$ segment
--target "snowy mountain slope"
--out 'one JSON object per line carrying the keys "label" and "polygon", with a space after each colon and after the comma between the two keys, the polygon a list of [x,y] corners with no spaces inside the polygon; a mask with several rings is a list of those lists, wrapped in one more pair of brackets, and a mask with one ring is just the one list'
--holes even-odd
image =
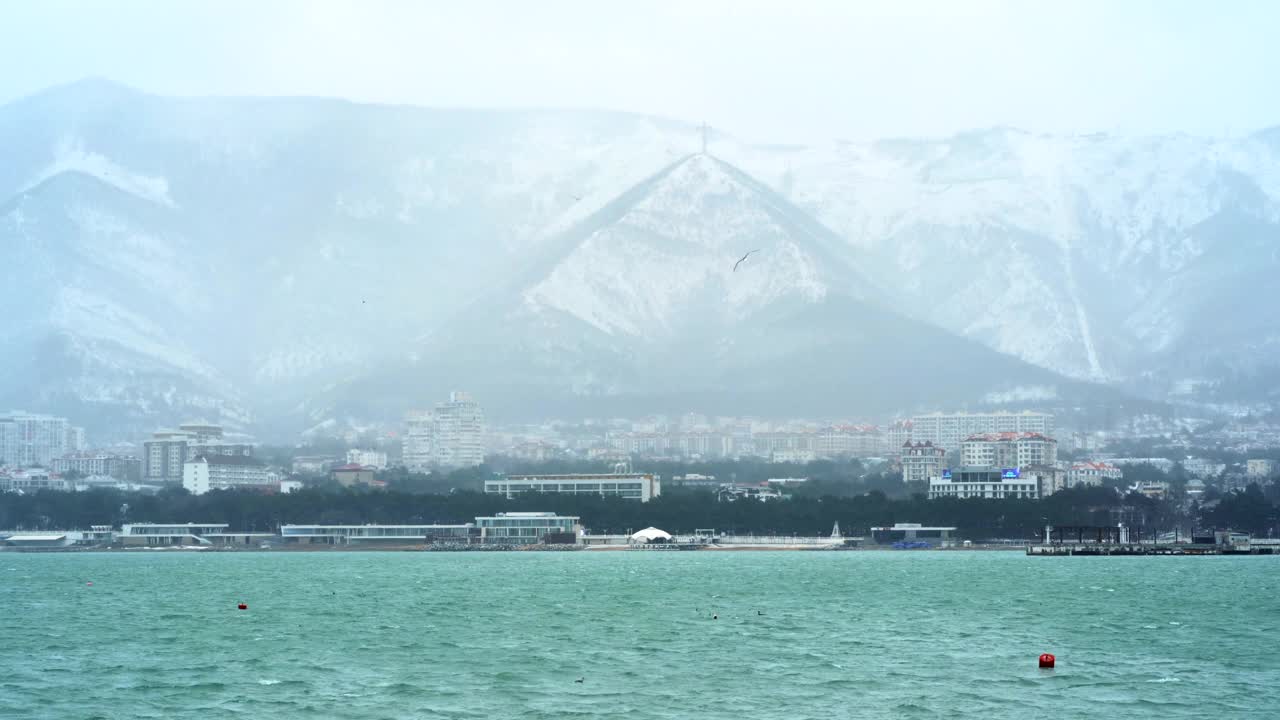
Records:
{"label": "snowy mountain slope", "polygon": [[[1054,372],[1117,383],[1159,397],[1185,379],[1250,373],[1267,379],[1280,331],[1266,289],[1276,273],[1280,215],[1280,129],[1230,141],[1186,137],[1051,137],[998,128],[945,138],[807,147],[751,146],[714,133],[710,158],[696,156],[698,128],[665,119],[609,112],[440,110],[362,105],[327,99],[165,98],[94,80],[58,87],[0,108],[0,259],[5,307],[24,307],[0,325],[6,357],[34,358],[50,346],[127,377],[131,363],[171,378],[204,405],[219,397],[231,415],[292,416],[321,386],[337,390],[385,368],[440,363],[444,339],[455,343],[462,373],[486,352],[508,359],[507,345],[525,348],[528,372],[579,397],[655,397],[656,383],[725,388],[728,376],[747,383],[757,368],[793,380],[802,364],[755,331],[805,327],[815,348],[824,319],[837,346],[853,323],[835,316],[891,313],[875,337],[891,357],[911,333],[947,331]],[[48,392],[85,393],[99,371],[84,369]],[[164,404],[127,396],[129,412],[156,413]],[[760,247],[736,274],[724,259]],[[510,329],[509,340],[489,336],[486,323]],[[1035,376],[1035,386],[1061,385],[1051,372]],[[967,398],[1006,391],[967,386]]]}
{"label": "snowy mountain slope", "polygon": [[[834,237],[773,192],[724,161],[697,154],[659,172],[567,233],[522,278],[464,312],[453,324],[427,337],[408,363],[378,370],[332,394],[319,414],[395,413],[417,396],[467,386],[486,398],[486,405],[514,413],[553,408],[604,409],[658,405],[680,397],[701,398],[720,407],[752,412],[831,411],[850,406],[881,411],[948,400],[957,402],[1037,384],[1076,393],[1082,386],[893,312]],[[757,250],[734,271],[734,263],[748,250]]]}
{"label": "snowy mountain slope", "polygon": [[[1211,257],[1234,243],[1251,249],[1221,276],[1246,275],[1256,262],[1275,269],[1274,251],[1280,242],[1280,160],[1273,132],[1236,140],[1212,140],[1182,136],[1127,138],[1111,136],[1051,137],[998,128],[935,141],[907,140],[762,153],[730,145],[723,152],[779,188],[866,254],[866,261],[888,277],[898,277],[899,301],[912,314],[1043,366],[1080,377],[1124,381],[1149,370],[1174,344],[1194,345],[1194,337],[1218,323],[1196,308],[1196,280]],[[1207,235],[1194,230],[1242,212],[1251,219],[1248,236]],[[1165,309],[1166,300],[1177,297],[1181,310]],[[1205,316],[1207,324],[1189,323],[1187,314]]]}
{"label": "snowy mountain slope", "polygon": [[147,416],[192,412],[221,417],[236,425],[248,419],[234,389],[215,370],[176,338],[179,328],[204,307],[204,299],[183,262],[183,239],[169,234],[168,210],[78,171],[66,170],[41,181],[0,207],[0,247],[5,248],[6,262],[0,264],[0,306],[10,309],[0,330],[0,354],[6,371],[0,381],[0,405],[50,408],[127,427],[133,422],[148,424]]}

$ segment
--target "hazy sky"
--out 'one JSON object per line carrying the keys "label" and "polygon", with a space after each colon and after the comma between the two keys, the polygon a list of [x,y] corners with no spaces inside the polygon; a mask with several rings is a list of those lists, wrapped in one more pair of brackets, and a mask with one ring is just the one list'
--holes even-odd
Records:
{"label": "hazy sky", "polygon": [[620,108],[710,123],[750,139],[783,141],[939,134],[1000,124],[1054,132],[1146,132],[1239,133],[1280,123],[1280,48],[1280,2],[1105,0],[816,1],[508,0],[326,2],[322,0],[91,0],[20,0],[0,7],[0,102],[88,75],[104,76],[145,90],[169,94],[305,94],[439,106]]}

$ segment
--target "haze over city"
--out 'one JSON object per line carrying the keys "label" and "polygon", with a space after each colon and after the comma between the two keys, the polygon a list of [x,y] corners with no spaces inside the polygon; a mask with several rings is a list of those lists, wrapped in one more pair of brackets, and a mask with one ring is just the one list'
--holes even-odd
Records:
{"label": "haze over city", "polygon": [[1131,2],[521,2],[53,1],[0,8],[0,403],[0,624],[7,707],[22,717],[203,718],[220,713],[322,717],[868,717],[1256,717],[1280,702],[1271,583],[1280,536],[1280,107],[1275,3]]}

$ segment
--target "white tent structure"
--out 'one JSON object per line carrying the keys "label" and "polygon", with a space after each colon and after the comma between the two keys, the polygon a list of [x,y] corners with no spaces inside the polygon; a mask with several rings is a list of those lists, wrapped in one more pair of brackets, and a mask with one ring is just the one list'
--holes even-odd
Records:
{"label": "white tent structure", "polygon": [[670,534],[654,527],[649,527],[630,535],[630,542],[634,544],[640,543],[665,542],[671,542],[673,538]]}

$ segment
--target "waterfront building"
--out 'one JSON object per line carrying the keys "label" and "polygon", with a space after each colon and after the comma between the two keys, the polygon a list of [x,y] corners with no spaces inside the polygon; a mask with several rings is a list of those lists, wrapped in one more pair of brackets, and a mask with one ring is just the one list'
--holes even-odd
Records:
{"label": "waterfront building", "polygon": [[956,531],[957,527],[925,526],[919,523],[904,523],[900,522],[888,527],[871,527],[873,541],[879,544],[890,544],[896,542],[909,542],[933,540],[938,540],[941,545],[945,546],[950,544],[950,534]]}
{"label": "waterfront building", "polygon": [[433,524],[427,525],[312,525],[288,524],[280,526],[280,536],[285,543],[338,545],[359,544],[469,543],[479,538],[479,532],[473,523],[448,525]]}
{"label": "waterfront building", "polygon": [[510,475],[497,479],[484,481],[484,491],[488,494],[500,494],[510,498],[520,493],[529,492],[583,494],[618,497],[646,502],[661,494],[661,483],[658,477],[651,473],[624,473],[536,475]]}
{"label": "waterfront building", "polygon": [[899,459],[901,464],[904,483],[927,483],[930,478],[941,475],[945,462],[946,451],[941,447],[933,445],[930,441],[916,442],[908,441],[901,446]]}
{"label": "waterfront building", "polygon": [[232,489],[278,489],[278,477],[255,458],[238,455],[226,455],[211,454],[198,456],[184,464],[183,487],[196,496],[213,490]]}
{"label": "waterfront building", "polygon": [[1039,476],[1031,472],[1023,472],[1016,468],[1001,469],[988,467],[966,468],[944,470],[942,475],[929,479],[928,499],[952,498],[1017,499],[1039,499]]}
{"label": "waterfront building", "polygon": [[1051,413],[1033,412],[1028,411],[1020,413],[1001,412],[991,413],[937,413],[914,416],[911,420],[911,440],[916,441],[929,441],[938,446],[952,450],[958,448],[963,439],[972,435],[983,433],[1030,432],[1052,437],[1054,431],[1054,417]]}
{"label": "waterfront building", "polygon": [[508,512],[486,517],[475,517],[475,523],[480,532],[481,543],[506,543],[533,544],[553,540],[566,540],[572,537],[574,542],[582,531],[578,516],[560,516],[551,512]]}
{"label": "waterfront building", "polygon": [[215,538],[227,535],[228,523],[180,523],[168,524],[146,523],[131,523],[122,525],[121,530],[117,537],[122,544],[140,546],[203,545],[212,545]]}
{"label": "waterfront building", "polygon": [[68,442],[74,435],[67,418],[17,411],[0,414],[0,466],[23,467],[37,466],[48,467],[53,458],[62,456],[74,449]]}
{"label": "waterfront building", "polygon": [[59,532],[45,532],[28,534],[24,533],[5,536],[0,536],[0,540],[5,545],[17,549],[48,549],[68,547],[75,542],[75,536],[69,533]]}
{"label": "waterfront building", "polygon": [[1019,468],[1033,465],[1054,465],[1057,461],[1057,442],[1052,438],[1037,432],[999,432],[970,435],[961,444],[961,465],[969,467]]}

